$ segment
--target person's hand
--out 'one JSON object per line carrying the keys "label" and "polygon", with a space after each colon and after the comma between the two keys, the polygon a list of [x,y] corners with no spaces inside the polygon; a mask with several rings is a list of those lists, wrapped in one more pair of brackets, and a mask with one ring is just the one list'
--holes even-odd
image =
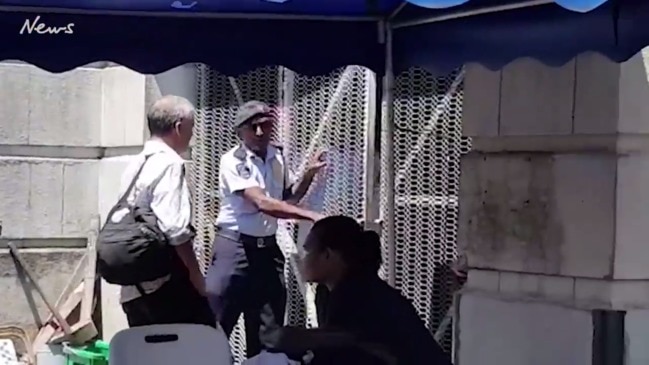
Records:
{"label": "person's hand", "polygon": [[322,168],[326,167],[327,163],[324,159],[325,154],[327,150],[319,150],[310,160],[306,168],[305,173],[306,174],[311,176],[315,176]]}
{"label": "person's hand", "polygon": [[468,265],[466,258],[466,256],[462,254],[461,253],[453,263],[452,262],[451,269],[452,271],[457,277],[462,279],[467,277]]}

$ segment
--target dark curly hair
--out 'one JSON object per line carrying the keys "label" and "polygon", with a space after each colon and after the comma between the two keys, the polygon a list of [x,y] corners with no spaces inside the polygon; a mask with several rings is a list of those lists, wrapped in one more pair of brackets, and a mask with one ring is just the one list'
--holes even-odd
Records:
{"label": "dark curly hair", "polygon": [[330,216],[316,222],[312,229],[312,233],[318,237],[318,247],[313,247],[316,249],[329,249],[339,253],[351,271],[367,273],[377,273],[382,263],[380,240],[379,235],[375,232],[366,230],[354,219],[350,217],[340,215],[338,216]]}

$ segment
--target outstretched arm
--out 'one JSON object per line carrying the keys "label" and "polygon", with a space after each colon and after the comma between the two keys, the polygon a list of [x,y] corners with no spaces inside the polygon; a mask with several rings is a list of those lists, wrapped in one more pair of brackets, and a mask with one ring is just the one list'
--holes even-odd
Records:
{"label": "outstretched arm", "polygon": [[295,206],[283,201],[269,197],[253,176],[247,171],[242,163],[230,161],[222,158],[220,165],[220,177],[229,190],[236,194],[240,194],[247,200],[253,204],[262,212],[276,218],[285,219],[298,219],[316,221],[323,217],[318,213]]}
{"label": "outstretched arm", "polygon": [[323,169],[326,165],[324,158],[325,150],[320,151],[311,159],[307,168],[301,179],[294,182],[290,177],[290,175],[286,166],[285,180],[290,181],[290,184],[287,190],[284,194],[284,200],[294,205],[298,204],[308,191],[313,182],[314,179],[318,172]]}

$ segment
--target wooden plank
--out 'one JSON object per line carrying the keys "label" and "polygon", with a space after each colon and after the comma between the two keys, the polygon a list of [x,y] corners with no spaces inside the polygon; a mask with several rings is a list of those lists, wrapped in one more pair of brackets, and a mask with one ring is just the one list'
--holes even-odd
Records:
{"label": "wooden plank", "polygon": [[[83,295],[83,281],[86,270],[88,256],[86,252],[81,258],[66,285],[54,304],[54,306],[66,320],[70,320],[69,316],[81,302]],[[52,338],[57,332],[57,327],[53,321],[54,317],[50,313],[45,323],[40,329],[33,342],[33,349],[36,351],[49,343]]]}
{"label": "wooden plank", "polygon": [[[60,314],[68,321],[70,316],[79,305],[81,302],[83,295],[83,287],[80,283],[75,290],[70,293],[63,303],[62,302],[58,309]],[[50,319],[39,331],[33,342],[33,348],[35,352],[39,350],[49,343],[53,336],[59,331],[57,325]]]}
{"label": "wooden plank", "polygon": [[84,280],[84,295],[81,304],[81,308],[80,321],[92,320],[92,314],[94,307],[95,292],[96,272],[96,267],[97,251],[96,246],[99,227],[99,218],[94,218],[91,223],[91,229],[89,233],[87,251],[86,250],[87,262]]}
{"label": "wooden plank", "polygon": [[85,344],[89,341],[97,337],[98,332],[94,324],[91,320],[83,320],[72,325],[73,336],[68,336],[63,333],[59,332],[56,333],[49,342],[51,343],[58,344],[64,342],[68,342],[72,345],[81,345]]}
{"label": "wooden plank", "polygon": [[52,303],[47,297],[38,283],[30,268],[26,264],[22,257],[21,257],[17,248],[13,244],[9,243],[10,253],[15,261],[22,269],[29,279],[31,281],[32,285],[39,295],[61,327],[64,333],[67,335],[71,334],[71,329],[65,318],[61,316]]}
{"label": "wooden plank", "polygon": [[[70,295],[76,290],[82,282],[85,271],[87,260],[87,254],[84,254],[80,260],[74,271],[63,290],[55,302],[54,307],[58,309],[63,305]],[[46,321],[51,321],[53,317],[52,317],[51,313]]]}

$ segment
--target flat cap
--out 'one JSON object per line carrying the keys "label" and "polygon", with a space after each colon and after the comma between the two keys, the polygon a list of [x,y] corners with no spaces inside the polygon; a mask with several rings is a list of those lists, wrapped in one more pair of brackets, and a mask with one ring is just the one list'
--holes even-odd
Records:
{"label": "flat cap", "polygon": [[234,127],[237,128],[248,121],[256,117],[263,116],[272,116],[273,112],[271,108],[266,104],[260,101],[254,100],[247,102],[240,106],[236,114],[234,122]]}

